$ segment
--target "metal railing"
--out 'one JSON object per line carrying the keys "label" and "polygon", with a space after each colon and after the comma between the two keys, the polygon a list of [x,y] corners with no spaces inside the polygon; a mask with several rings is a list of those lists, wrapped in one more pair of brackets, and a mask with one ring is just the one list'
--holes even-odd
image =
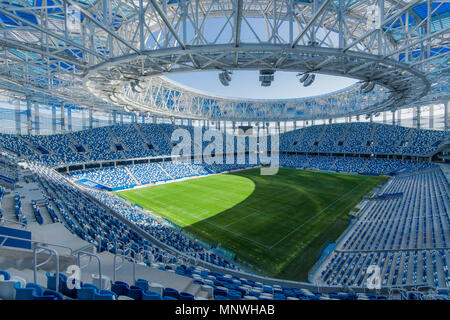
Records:
{"label": "metal railing", "polygon": [[[101,261],[98,255],[89,252],[83,251],[79,251],[77,254],[77,264],[80,270],[80,271],[84,268],[86,268],[91,262],[93,257],[94,258],[97,260],[98,264],[99,287],[100,290],[102,290],[103,284],[102,270]],[[87,264],[83,266],[81,264],[81,256],[84,255],[89,256],[89,260]]]}
{"label": "metal railing", "polygon": [[25,229],[27,228],[27,224],[23,223],[23,222],[11,220],[3,218],[0,218],[0,224],[4,224],[5,222],[9,224],[18,225]]}
{"label": "metal railing", "polygon": [[[37,245],[36,245],[33,250],[33,262],[34,266],[33,267],[34,283],[37,283],[37,269],[42,266],[48,263],[54,255],[56,262],[56,269],[55,273],[56,281],[56,289],[55,289],[58,293],[59,289],[59,256],[56,250],[50,248]],[[38,264],[37,261],[37,254],[46,251],[50,253],[49,257],[45,261]]]}

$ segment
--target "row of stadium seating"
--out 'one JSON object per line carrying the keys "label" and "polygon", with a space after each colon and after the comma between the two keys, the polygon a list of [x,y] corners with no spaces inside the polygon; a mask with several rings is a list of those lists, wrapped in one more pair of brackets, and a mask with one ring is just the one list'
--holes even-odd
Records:
{"label": "row of stadium seating", "polygon": [[448,137],[444,131],[425,130],[375,123],[342,123],[344,124],[321,125],[308,127],[284,133],[280,137],[280,150],[285,151],[306,152],[368,154],[387,154],[422,155],[428,155],[434,150],[439,143]]}
{"label": "row of stadium seating", "polygon": [[[70,289],[67,284],[68,277],[60,272],[58,286],[56,282],[56,274],[46,273],[46,282],[45,286],[32,282],[28,282],[23,278],[0,269],[0,298],[10,300],[130,300],[202,300],[203,298],[152,282],[145,279],[136,279],[133,284],[122,281],[109,281],[104,289],[100,289],[98,285],[88,282],[82,282]],[[180,265],[175,268],[175,273],[192,278],[194,283],[201,285],[203,289],[210,291],[215,300],[387,300],[386,296],[369,293],[337,292],[322,293],[314,290],[266,284],[207,270],[201,267]],[[440,289],[432,298],[439,300],[449,300],[449,290]],[[426,298],[420,293],[410,293],[397,299],[421,299]]]}
{"label": "row of stadium seating", "polygon": [[[93,169],[82,171],[76,171],[69,174],[74,180],[87,179],[110,188],[125,188],[134,187],[138,183],[143,185],[151,183],[162,182],[182,178],[247,168],[253,166],[260,164],[257,158],[255,164],[251,163],[247,154],[243,162],[235,156],[234,163],[230,164],[225,163],[219,164],[214,163],[210,164],[205,163],[199,164],[178,161],[131,165],[124,167]],[[290,154],[281,154],[279,160],[279,165],[282,167],[328,171],[362,174],[378,175],[382,174],[387,175],[401,169],[424,169],[437,166],[430,163],[405,160],[399,160],[375,158],[342,157],[324,156],[309,156]],[[239,165],[238,161],[243,163]]]}
{"label": "row of stadium seating", "polygon": [[124,167],[113,167],[76,171],[70,173],[70,177],[75,180],[87,179],[110,188],[128,188],[136,186],[137,182],[142,185],[146,184],[166,181],[183,178],[240,169],[246,168],[251,166],[248,155],[243,159],[242,164],[235,163],[241,160],[236,157],[233,159],[234,163],[230,164],[207,164],[205,161],[203,164],[189,163],[179,161],[163,162],[143,164],[131,165]]}
{"label": "row of stadium seating", "polygon": [[290,154],[280,154],[279,162],[281,166],[290,168],[309,169],[327,171],[331,171],[349,173],[354,173],[376,175],[388,175],[401,169],[423,169],[435,167],[437,166],[431,163],[397,159],[369,158],[351,157],[316,156],[310,156]]}
{"label": "row of stadium seating", "polygon": [[[371,264],[379,267],[383,286],[418,285],[446,288],[450,280],[448,268],[450,261],[450,252],[447,247],[450,240],[450,186],[446,178],[438,167],[408,174],[400,175],[392,178],[382,191],[380,195],[367,203],[360,213],[357,220],[345,237],[338,243],[329,260],[320,267],[316,279],[319,283],[334,285],[364,286],[368,275],[366,271]],[[397,195],[390,197],[383,197],[383,195]]]}
{"label": "row of stadium seating", "polygon": [[122,167],[118,167],[114,168],[93,169],[85,171],[80,171],[72,174],[73,179],[88,179],[96,182],[102,185],[110,187],[132,187],[136,185],[136,181],[131,177],[129,172],[126,168]]}
{"label": "row of stadium seating", "polygon": [[[90,161],[109,160],[116,160],[157,156],[170,155],[174,144],[171,140],[172,133],[178,128],[187,130],[188,134],[194,135],[194,127],[165,124],[130,124],[96,128],[72,133],[43,136],[42,135],[30,136],[0,135],[0,147],[26,157],[34,161],[39,161],[50,166]],[[345,124],[317,125],[283,133],[280,137],[280,151],[304,152],[368,154],[427,155],[434,150],[440,142],[447,138],[444,131],[422,130],[375,123],[343,123]],[[248,150],[248,140],[233,141],[235,150],[238,145],[246,144],[244,149]],[[192,136],[191,152],[195,152],[196,146]],[[207,146],[210,142],[205,140],[200,148]],[[225,150],[226,138],[223,138],[223,145],[221,149]],[[198,129],[205,133],[206,128]]]}

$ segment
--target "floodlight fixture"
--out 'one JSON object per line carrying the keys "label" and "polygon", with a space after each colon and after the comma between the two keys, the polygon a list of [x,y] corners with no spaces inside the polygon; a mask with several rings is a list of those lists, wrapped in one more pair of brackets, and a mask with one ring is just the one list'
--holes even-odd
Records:
{"label": "floodlight fixture", "polygon": [[303,82],[303,86],[306,87],[310,86],[314,81],[315,79],[315,74],[309,74],[309,75],[305,81]]}
{"label": "floodlight fixture", "polygon": [[273,80],[274,82],[274,70],[260,70],[259,79],[260,83],[261,81],[261,86],[266,87],[270,86],[272,82]]}
{"label": "floodlight fixture", "polygon": [[232,79],[231,76],[232,72],[230,71],[225,70],[219,73],[219,79],[222,85],[227,86],[228,86]]}

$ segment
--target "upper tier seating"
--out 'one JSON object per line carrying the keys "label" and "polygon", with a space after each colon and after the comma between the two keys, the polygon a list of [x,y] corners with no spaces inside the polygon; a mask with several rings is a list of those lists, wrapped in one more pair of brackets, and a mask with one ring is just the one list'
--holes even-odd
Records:
{"label": "upper tier seating", "polygon": [[[171,155],[172,147],[178,143],[171,141],[172,133],[177,129],[185,129],[191,136],[191,152],[197,152],[211,143],[204,140],[202,146],[195,145],[194,132],[194,127],[165,124],[127,124],[102,127],[71,133],[48,136],[25,136],[19,137],[12,135],[0,134],[0,147],[32,160],[51,166],[84,162],[88,161],[115,160]],[[418,155],[427,156],[436,149],[440,142],[448,138],[444,131],[424,130],[374,123],[342,123],[327,125],[316,125],[280,134],[280,151],[329,153]],[[234,141],[235,150],[244,143],[242,150],[249,150],[248,138],[241,141]],[[226,136],[222,135],[223,143],[222,150],[226,150]],[[80,146],[84,148],[84,152],[79,150]],[[202,133],[207,129],[201,128]]]}

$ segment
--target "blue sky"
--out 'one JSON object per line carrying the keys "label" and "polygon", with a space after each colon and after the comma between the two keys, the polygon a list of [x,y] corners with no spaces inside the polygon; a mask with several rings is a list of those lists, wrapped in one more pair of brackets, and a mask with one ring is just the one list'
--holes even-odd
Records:
{"label": "blue sky", "polygon": [[281,99],[306,97],[319,95],[339,90],[354,84],[356,80],[347,78],[317,74],[314,83],[308,87],[304,87],[299,82],[296,73],[288,72],[275,72],[275,79],[270,87],[261,87],[259,80],[259,71],[233,71],[232,80],[229,86],[223,86],[218,79],[218,71],[204,71],[206,72],[184,73],[167,75],[166,77],[188,87],[195,89],[214,95],[224,97],[248,98],[259,99]]}

